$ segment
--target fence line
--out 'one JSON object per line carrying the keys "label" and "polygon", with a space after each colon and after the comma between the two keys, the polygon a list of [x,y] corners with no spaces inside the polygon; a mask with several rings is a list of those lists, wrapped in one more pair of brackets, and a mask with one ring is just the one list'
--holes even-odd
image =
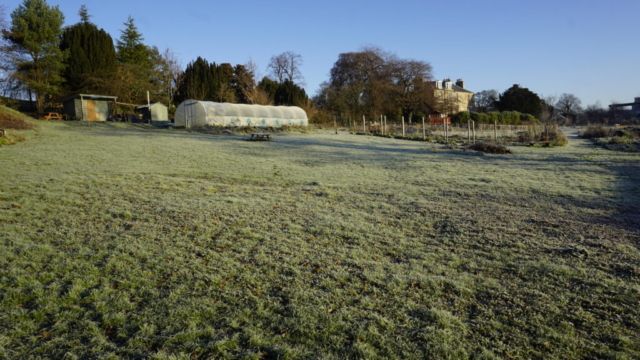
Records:
{"label": "fence line", "polygon": [[[497,139],[512,140],[520,134],[525,132],[539,135],[548,130],[553,131],[557,130],[557,125],[533,124],[507,125],[509,124],[482,124],[476,123],[452,124],[445,126],[442,124],[427,124],[423,125],[418,123],[387,122],[374,121],[366,123],[366,133],[395,136],[400,136],[411,137],[429,138],[438,137],[445,139],[461,141],[469,141],[473,136],[473,139],[495,141],[494,137],[497,132]],[[363,132],[363,125],[358,126],[347,126],[347,129],[352,132],[359,133]]]}

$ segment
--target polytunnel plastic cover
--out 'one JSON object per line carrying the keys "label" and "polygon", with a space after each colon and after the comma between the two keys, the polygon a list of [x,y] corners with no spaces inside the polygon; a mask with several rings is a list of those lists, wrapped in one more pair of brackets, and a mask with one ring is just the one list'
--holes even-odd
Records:
{"label": "polytunnel plastic cover", "polygon": [[270,127],[293,126],[308,126],[308,121],[307,116],[305,111],[298,107],[290,106],[275,106],[222,103],[192,100],[186,100],[180,104],[176,110],[175,119],[175,125],[188,127],[209,126],[247,126]]}

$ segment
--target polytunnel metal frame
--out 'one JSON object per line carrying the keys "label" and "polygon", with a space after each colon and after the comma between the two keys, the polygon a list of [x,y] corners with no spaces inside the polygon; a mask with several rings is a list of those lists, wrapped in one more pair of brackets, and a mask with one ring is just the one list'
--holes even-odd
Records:
{"label": "polytunnel metal frame", "polygon": [[305,111],[299,107],[287,106],[254,105],[244,104],[219,103],[215,102],[194,100],[190,99],[182,102],[176,110],[175,119],[175,125],[189,128],[199,126],[244,126],[267,127],[296,126],[308,126],[308,121],[307,116]]}

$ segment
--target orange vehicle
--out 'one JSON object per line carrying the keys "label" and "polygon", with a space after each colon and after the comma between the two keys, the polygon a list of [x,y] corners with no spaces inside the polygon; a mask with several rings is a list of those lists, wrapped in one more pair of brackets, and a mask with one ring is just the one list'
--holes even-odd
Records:
{"label": "orange vehicle", "polygon": [[63,117],[58,113],[49,113],[43,117],[43,119],[48,120],[56,119],[57,120],[63,120]]}

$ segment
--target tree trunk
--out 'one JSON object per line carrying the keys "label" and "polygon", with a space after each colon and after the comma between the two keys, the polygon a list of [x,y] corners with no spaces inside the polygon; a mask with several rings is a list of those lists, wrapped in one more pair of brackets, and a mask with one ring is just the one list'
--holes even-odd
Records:
{"label": "tree trunk", "polygon": [[39,115],[44,113],[45,107],[45,95],[39,92],[36,92],[36,105],[37,111]]}

